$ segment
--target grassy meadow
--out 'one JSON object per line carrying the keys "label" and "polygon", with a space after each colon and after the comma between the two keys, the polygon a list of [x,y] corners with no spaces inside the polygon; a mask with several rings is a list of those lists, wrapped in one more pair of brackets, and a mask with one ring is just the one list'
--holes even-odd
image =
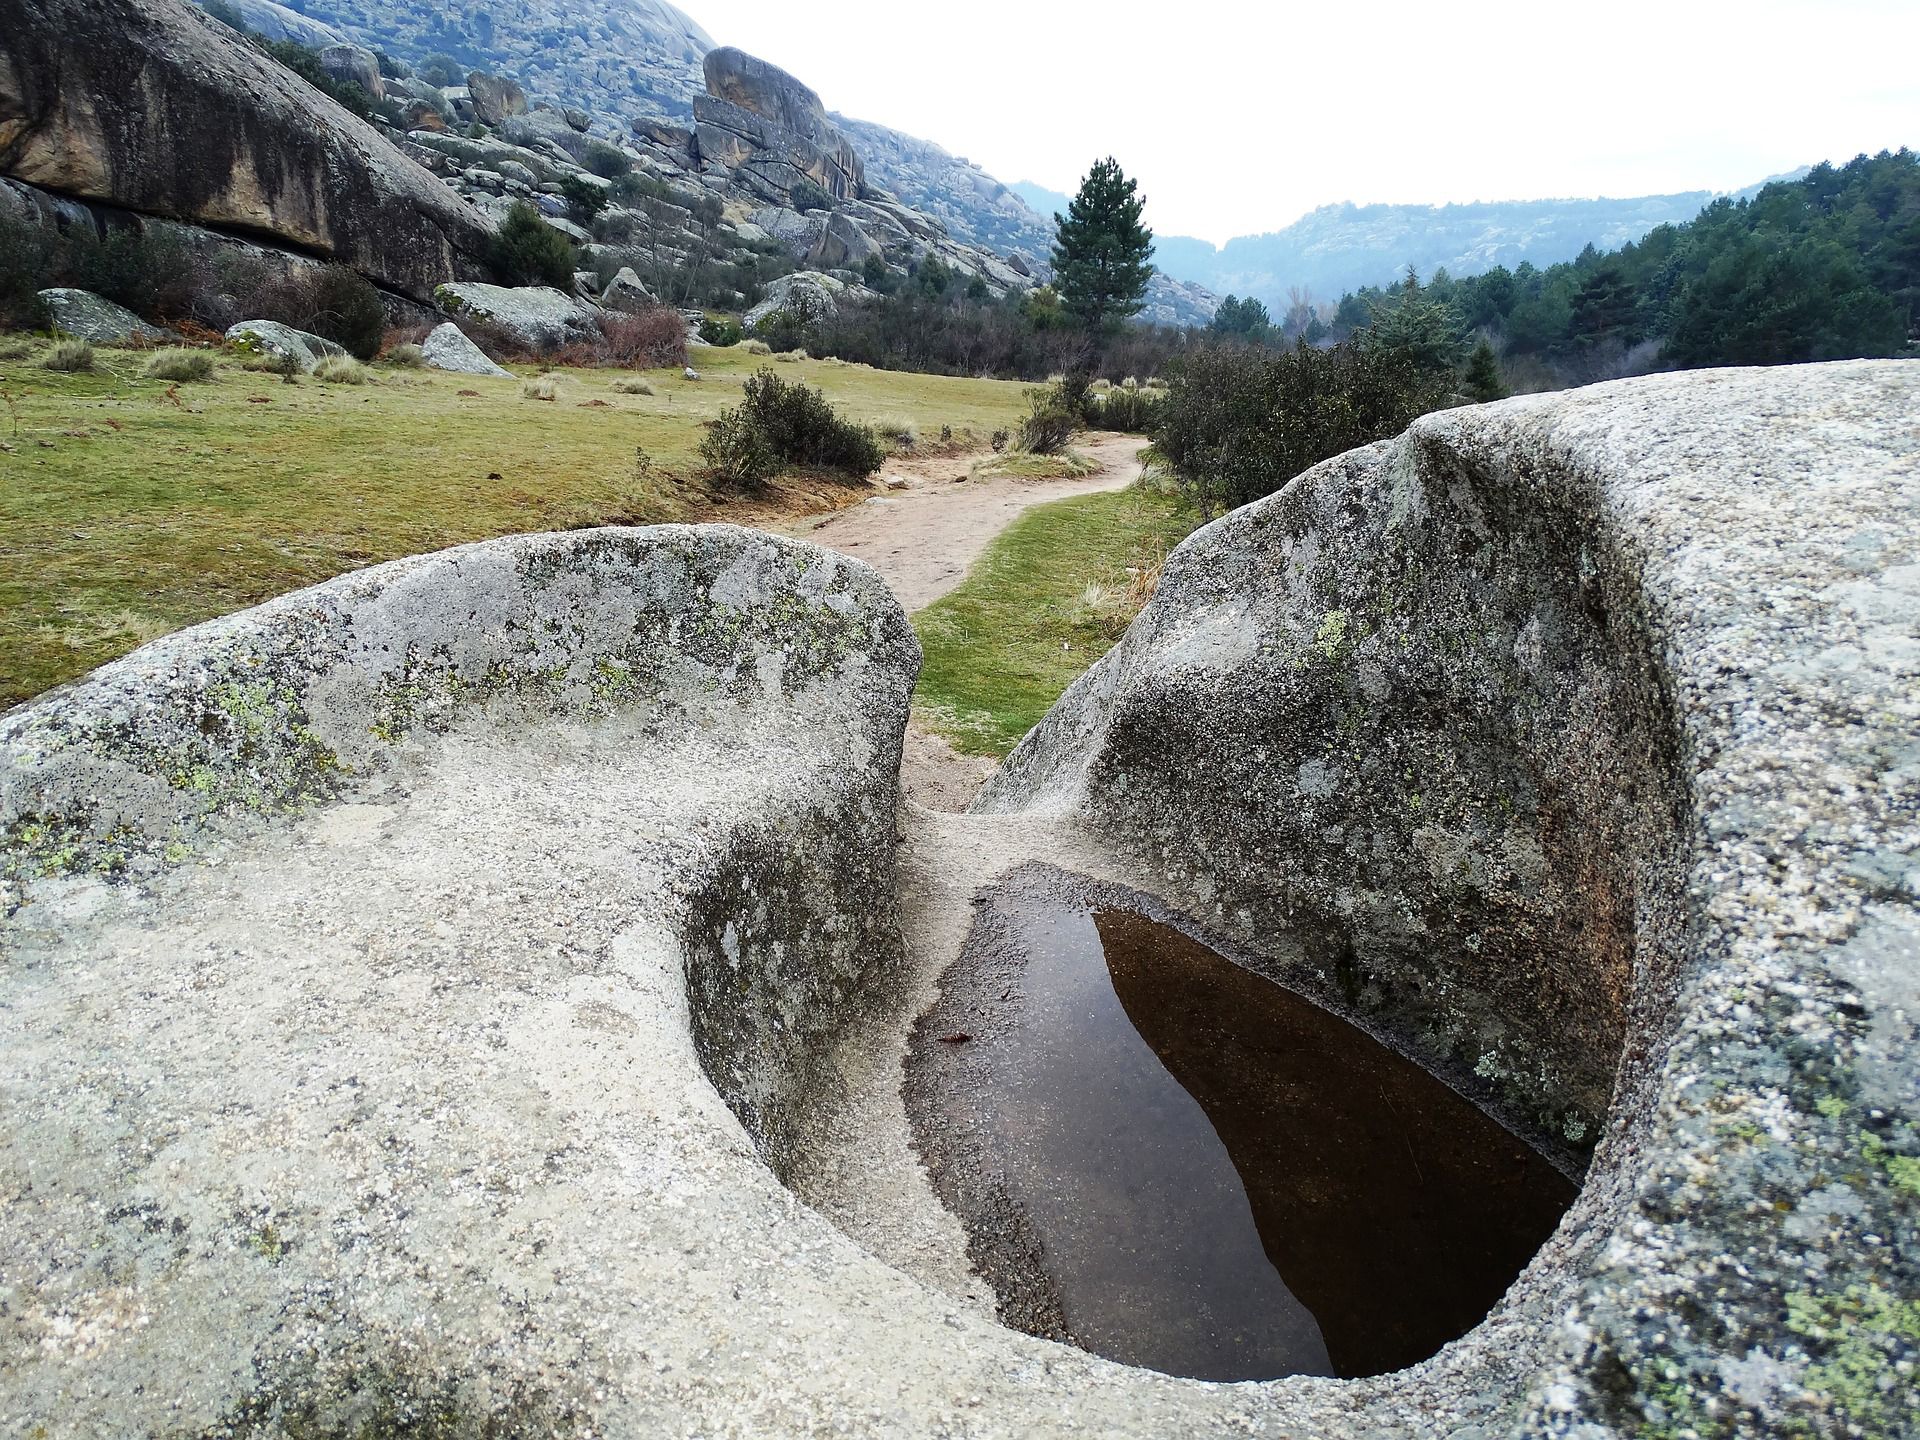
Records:
{"label": "grassy meadow", "polygon": [[[283,384],[278,376],[223,366],[209,383],[178,384],[143,378],[148,355],[100,348],[93,372],[57,373],[39,364],[46,351],[14,341],[0,362],[0,709],[76,676],[161,634],[381,560],[510,533],[606,524],[727,517],[726,499],[706,486],[696,452],[704,424],[737,399],[742,379],[767,361],[738,351],[696,349],[697,382],[675,370],[646,373],[653,395],[616,392],[617,371],[557,371],[553,401],[524,398],[523,378],[491,379],[376,366],[367,385]],[[1023,412],[1023,385],[871,370],[830,360],[779,364],[781,376],[813,385],[852,418],[884,426],[911,425],[927,440],[946,426],[984,438]]]}
{"label": "grassy meadow", "polygon": [[1028,510],[995,539],[959,587],[912,617],[926,656],[914,703],[923,722],[942,732],[964,753],[1004,756],[1042,717],[1067,686],[1115,643],[1150,595],[1165,554],[1191,530],[1195,519],[1177,500],[1146,484],[1127,489],[1060,500]]}

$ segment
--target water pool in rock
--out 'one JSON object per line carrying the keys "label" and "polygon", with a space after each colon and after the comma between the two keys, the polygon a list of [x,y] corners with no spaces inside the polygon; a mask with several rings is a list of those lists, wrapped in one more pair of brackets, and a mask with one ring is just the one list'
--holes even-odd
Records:
{"label": "water pool in rock", "polygon": [[1426,1358],[1480,1321],[1551,1233],[1576,1191],[1550,1161],[1440,1080],[1343,1019],[1171,929],[1132,911],[1027,898],[985,911],[937,1006],[916,1027],[906,1087],[918,1145],[941,1196],[967,1225],[971,1258],[994,1285],[1006,1323],[1161,1372],[1211,1380],[1387,1373]]}

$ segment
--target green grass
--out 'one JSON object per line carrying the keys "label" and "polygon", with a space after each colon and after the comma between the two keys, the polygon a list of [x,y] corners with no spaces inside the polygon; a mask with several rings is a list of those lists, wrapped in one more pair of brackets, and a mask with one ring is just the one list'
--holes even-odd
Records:
{"label": "green grass", "polygon": [[1036,724],[1066,688],[1114,644],[1145,600],[1147,582],[1157,576],[1159,561],[1192,527],[1174,499],[1138,485],[1127,490],[1066,499],[1030,509],[994,540],[960,587],[913,617],[925,656],[915,702],[921,716],[965,753],[1003,756]]}
{"label": "green grass", "polygon": [[[278,377],[223,366],[205,385],[177,386],[142,375],[149,356],[100,348],[93,372],[61,373],[39,367],[45,344],[0,364],[0,708],[79,675],[161,634],[375,562],[509,533],[711,517],[720,501],[702,482],[697,451],[703,423],[737,401],[742,378],[765,361],[744,353],[699,349],[693,360],[703,379],[687,382],[677,369],[648,373],[654,395],[617,394],[606,371],[558,371],[555,402],[522,399],[522,374],[506,381],[379,366],[365,385],[281,384]],[[905,417],[929,434],[945,425],[982,436],[1014,423],[1025,406],[1020,384],[882,372],[828,361],[803,361],[785,374],[820,388],[854,420]]]}

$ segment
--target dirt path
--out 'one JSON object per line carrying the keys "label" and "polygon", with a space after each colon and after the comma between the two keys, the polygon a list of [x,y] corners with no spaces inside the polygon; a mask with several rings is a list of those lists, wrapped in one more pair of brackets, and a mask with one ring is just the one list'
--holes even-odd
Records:
{"label": "dirt path", "polygon": [[[911,615],[957,587],[992,539],[1030,506],[1072,496],[1122,489],[1139,478],[1144,440],[1133,435],[1089,435],[1076,448],[1102,465],[1094,474],[1075,480],[1037,481],[1001,477],[967,478],[974,456],[893,461],[881,472],[880,481],[905,480],[904,487],[888,487],[861,502],[828,515],[765,523],[765,528],[810,541],[863,560],[879,572]],[[908,731],[902,771],[903,789],[908,798],[934,811],[963,812],[997,764],[991,758],[959,754],[943,737],[914,725]]]}

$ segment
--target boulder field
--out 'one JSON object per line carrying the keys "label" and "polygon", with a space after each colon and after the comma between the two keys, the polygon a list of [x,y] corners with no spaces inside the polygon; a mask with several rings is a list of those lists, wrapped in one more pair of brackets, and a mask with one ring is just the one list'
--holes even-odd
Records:
{"label": "boulder field", "polygon": [[[23,1434],[278,1434],[1523,1437],[1912,1434],[1920,1306],[1920,566],[1920,365],[1869,362],[1658,377],[1426,416],[1403,437],[1329,461],[1187,540],[1127,638],[1063,697],[966,817],[900,807],[897,770],[919,650],[874,572],[815,548],[718,525],[515,538],[376,567],[167,638],[0,718],[6,969],[0,990],[0,1413]],[[1586,1185],[1556,1233],[1482,1325],[1418,1366],[1374,1378],[1206,1385],[1129,1368],[998,1326],[967,1280],[963,1241],[911,1154],[899,1089],[906,1030],[965,936],[979,891],[1032,859],[1146,894],[1180,925],[1402,1045],[1510,1125],[1579,1154]]]}

